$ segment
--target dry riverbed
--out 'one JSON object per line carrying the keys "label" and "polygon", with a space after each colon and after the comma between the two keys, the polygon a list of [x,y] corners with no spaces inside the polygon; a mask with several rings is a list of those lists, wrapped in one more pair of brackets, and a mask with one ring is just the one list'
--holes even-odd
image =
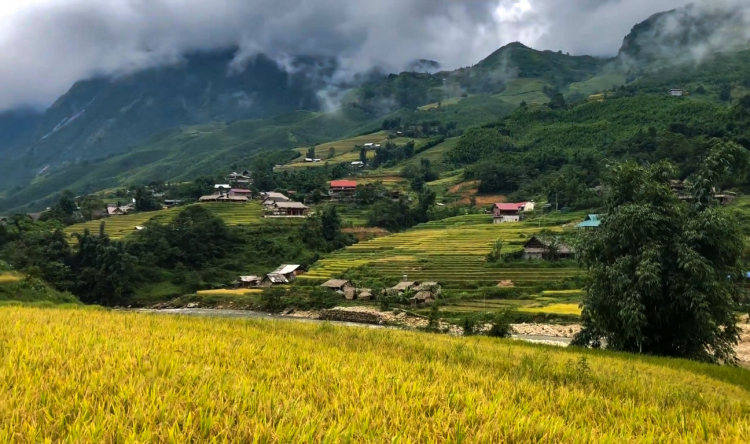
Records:
{"label": "dry riverbed", "polygon": [[[412,329],[428,328],[429,322],[425,317],[415,316],[403,311],[383,312],[371,307],[337,307],[331,310],[317,311],[289,311],[282,314],[286,317],[315,320],[332,319],[345,322],[395,326]],[[539,343],[561,346],[566,346],[569,342],[582,327],[577,324],[562,325],[550,324],[523,323],[512,325],[514,338]],[[742,331],[740,342],[737,346],[736,350],[739,361],[750,368],[750,319],[745,315],[741,320],[740,327]],[[455,335],[462,335],[463,331],[460,327],[440,321],[439,330]],[[214,307],[219,311],[232,308],[236,310],[243,311],[241,307]],[[198,308],[199,304],[187,304],[188,309]],[[164,304],[164,306],[152,307],[156,309],[175,308]],[[483,329],[488,330],[490,326],[486,325]]]}

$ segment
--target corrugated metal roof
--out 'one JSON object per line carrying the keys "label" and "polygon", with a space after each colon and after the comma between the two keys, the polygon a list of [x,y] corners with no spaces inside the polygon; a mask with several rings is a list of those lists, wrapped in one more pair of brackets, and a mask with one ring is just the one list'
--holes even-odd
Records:
{"label": "corrugated metal roof", "polygon": [[330,182],[330,186],[336,188],[340,187],[344,188],[349,187],[356,187],[358,182],[354,181],[338,180],[340,181],[332,181]]}
{"label": "corrugated metal roof", "polygon": [[268,274],[267,275],[268,279],[273,283],[278,284],[288,283],[288,281],[286,277],[280,274],[270,273]]}
{"label": "corrugated metal roof", "polygon": [[282,265],[272,272],[272,274],[281,274],[285,275],[291,273],[292,273],[298,269],[301,268],[301,265],[293,264],[284,264],[286,265]]}
{"label": "corrugated metal roof", "polygon": [[522,208],[528,203],[526,202],[522,202],[524,203],[496,203],[494,207],[502,211],[517,211]]}
{"label": "corrugated metal roof", "polygon": [[307,209],[308,207],[303,204],[304,203],[298,202],[276,202],[275,205],[278,208],[290,208]]}

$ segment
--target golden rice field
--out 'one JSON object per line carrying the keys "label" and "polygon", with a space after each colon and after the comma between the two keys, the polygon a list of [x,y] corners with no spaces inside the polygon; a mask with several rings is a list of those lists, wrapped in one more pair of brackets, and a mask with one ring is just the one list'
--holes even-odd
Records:
{"label": "golden rice field", "polygon": [[581,316],[581,309],[578,303],[561,303],[559,304],[551,304],[546,306],[540,307],[524,307],[518,310],[522,312],[533,313],[541,313],[565,315],[572,315]]}
{"label": "golden rice field", "polygon": [[221,295],[239,295],[258,294],[262,293],[262,289],[217,289],[213,290],[205,290],[197,291],[196,294],[200,296]]}
{"label": "golden rice field", "polygon": [[[136,230],[135,226],[143,226],[146,222],[153,221],[167,223],[186,207],[174,207],[170,209],[151,212],[137,213],[121,216],[117,216],[104,219],[106,233],[113,239],[119,239],[131,234]],[[229,225],[248,225],[262,222],[262,209],[259,202],[250,202],[246,204],[222,203],[199,203],[221,218]],[[98,233],[102,219],[69,226],[64,229],[64,233],[69,237],[74,233],[83,233],[85,229],[89,229],[92,233]]]}
{"label": "golden rice field", "polygon": [[16,283],[22,280],[23,276],[19,274],[15,273],[7,272],[0,272],[0,284]]}
{"label": "golden rice field", "polygon": [[746,370],[601,352],[581,354],[575,351],[486,338],[470,338],[281,321],[213,319],[100,311],[4,308],[0,309],[0,442],[139,443],[200,443],[498,443],[747,442],[750,431],[750,379]]}
{"label": "golden rice field", "polygon": [[[532,284],[559,281],[582,274],[583,270],[575,267],[565,268],[543,268],[531,263],[526,267],[487,267],[485,259],[495,241],[501,239],[506,250],[519,250],[528,238],[539,232],[540,228],[532,223],[492,224],[491,215],[470,215],[424,224],[412,230],[356,244],[317,262],[311,270],[299,279],[330,279],[351,268],[366,265],[386,276],[399,277],[405,274],[411,279],[422,281],[438,281],[442,283],[469,282],[495,282],[503,280],[510,280],[517,284]],[[562,231],[561,227],[552,229]]]}

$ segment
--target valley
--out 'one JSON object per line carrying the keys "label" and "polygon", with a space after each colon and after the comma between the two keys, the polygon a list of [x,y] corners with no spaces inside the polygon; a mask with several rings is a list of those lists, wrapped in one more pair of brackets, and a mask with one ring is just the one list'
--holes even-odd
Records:
{"label": "valley", "polygon": [[[722,12],[699,4],[657,14],[635,25],[612,56],[570,55],[563,37],[555,50],[536,49],[503,36],[504,47],[460,48],[473,57],[469,64],[416,59],[400,72],[397,67],[413,50],[403,36],[425,32],[416,21],[390,37],[388,26],[318,23],[323,31],[305,32],[305,50],[295,56],[291,28],[275,43],[246,34],[236,47],[221,33],[170,58],[141,35],[147,62],[120,72],[92,69],[46,109],[14,108],[0,112],[0,400],[0,442],[120,443],[125,442],[448,442],[742,442],[750,433],[750,55],[742,4]],[[526,20],[544,12],[540,2],[527,12],[522,1],[511,10],[476,11],[458,2],[462,14],[492,15],[492,20]],[[266,32],[316,8],[318,4],[293,9],[258,27]],[[351,45],[375,46],[393,44],[379,54],[346,53]],[[347,44],[335,51],[322,51],[345,27]],[[205,10],[200,23],[233,7],[229,4]],[[446,24],[424,17],[429,26],[453,32],[454,15]],[[596,35],[609,23],[599,14]],[[596,10],[620,7],[612,1]]]}

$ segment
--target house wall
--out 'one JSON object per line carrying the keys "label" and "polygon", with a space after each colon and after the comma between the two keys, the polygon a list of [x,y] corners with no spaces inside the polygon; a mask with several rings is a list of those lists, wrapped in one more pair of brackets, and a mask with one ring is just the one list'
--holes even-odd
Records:
{"label": "house wall", "polygon": [[520,222],[521,220],[521,216],[519,215],[502,215],[498,216],[495,216],[493,221],[495,224],[506,223],[511,223]]}
{"label": "house wall", "polygon": [[523,255],[524,260],[542,260],[543,258],[543,254],[534,252],[535,253],[525,252],[524,253],[524,257]]}

